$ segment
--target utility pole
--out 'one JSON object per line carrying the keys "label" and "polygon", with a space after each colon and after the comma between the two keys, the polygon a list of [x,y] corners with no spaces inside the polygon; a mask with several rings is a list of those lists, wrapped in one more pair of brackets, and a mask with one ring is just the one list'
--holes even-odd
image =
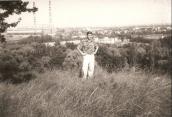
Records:
{"label": "utility pole", "polygon": [[51,0],[49,0],[49,24],[50,34],[52,37],[52,12],[51,9],[52,11],[51,4]]}
{"label": "utility pole", "polygon": [[[36,15],[34,11],[33,13],[33,19],[34,25],[36,28]],[[33,9],[35,6],[35,2],[33,2]]]}
{"label": "utility pole", "polygon": [[[33,18],[34,30],[34,35],[33,38],[35,42],[36,40],[35,41],[36,29],[36,15],[34,11],[33,14]],[[35,2],[33,2],[33,9],[35,6]]]}

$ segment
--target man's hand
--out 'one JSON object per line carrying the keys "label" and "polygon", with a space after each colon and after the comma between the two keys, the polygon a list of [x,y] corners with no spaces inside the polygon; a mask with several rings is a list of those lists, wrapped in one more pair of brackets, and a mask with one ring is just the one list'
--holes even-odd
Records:
{"label": "man's hand", "polygon": [[98,52],[96,51],[92,53],[94,54],[94,55]]}
{"label": "man's hand", "polygon": [[96,54],[98,50],[99,47],[97,45],[96,49],[93,54]]}
{"label": "man's hand", "polygon": [[81,55],[84,56],[87,54],[82,52]]}

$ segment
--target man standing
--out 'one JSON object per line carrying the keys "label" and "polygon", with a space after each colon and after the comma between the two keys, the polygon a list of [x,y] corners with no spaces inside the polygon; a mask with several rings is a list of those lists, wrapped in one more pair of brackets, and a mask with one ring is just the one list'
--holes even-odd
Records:
{"label": "man standing", "polygon": [[83,57],[83,63],[82,67],[83,75],[83,79],[92,78],[93,76],[94,70],[95,56],[93,56],[97,53],[98,47],[98,45],[94,42],[93,37],[93,33],[89,31],[88,33],[87,31],[87,39],[83,41],[81,41],[81,42],[78,46],[77,48]]}

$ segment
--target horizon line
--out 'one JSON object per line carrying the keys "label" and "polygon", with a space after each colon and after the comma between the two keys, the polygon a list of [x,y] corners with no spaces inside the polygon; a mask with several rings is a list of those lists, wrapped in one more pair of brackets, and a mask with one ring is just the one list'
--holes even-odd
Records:
{"label": "horizon line", "polygon": [[47,24],[39,24],[35,26],[34,25],[30,26],[25,25],[21,26],[20,25],[15,27],[11,27],[13,28],[17,28],[27,27],[31,27],[35,28],[33,27],[38,28],[45,27],[49,28],[47,27],[58,28],[99,28],[114,27],[127,27],[142,26],[155,26],[159,25],[163,26],[168,25],[172,26],[172,23],[156,23],[154,24],[135,24],[123,25],[119,25],[105,26],[53,26],[55,25],[50,26]]}

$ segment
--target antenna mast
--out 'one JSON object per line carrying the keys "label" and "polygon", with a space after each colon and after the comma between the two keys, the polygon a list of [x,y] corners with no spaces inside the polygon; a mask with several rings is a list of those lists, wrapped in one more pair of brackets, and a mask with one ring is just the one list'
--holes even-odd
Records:
{"label": "antenna mast", "polygon": [[[36,15],[34,11],[33,14],[33,18],[34,30],[34,37],[36,34]],[[33,2],[33,9],[35,6],[35,2]],[[32,38],[35,40],[35,37]]]}
{"label": "antenna mast", "polygon": [[51,6],[51,0],[49,0],[49,25],[51,36],[52,34],[52,19]]}

